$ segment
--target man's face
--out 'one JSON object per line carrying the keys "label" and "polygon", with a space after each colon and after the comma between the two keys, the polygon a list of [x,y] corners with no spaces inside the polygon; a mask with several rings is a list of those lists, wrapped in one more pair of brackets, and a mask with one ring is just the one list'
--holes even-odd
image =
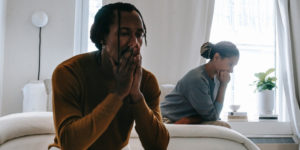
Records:
{"label": "man's face", "polygon": [[[123,53],[128,47],[133,48],[137,50],[138,54],[140,53],[140,49],[142,45],[143,41],[144,33],[144,29],[141,18],[140,18],[139,14],[135,11],[129,12],[121,11],[120,14],[120,58]],[[105,39],[105,51],[109,56],[113,58],[113,61],[118,62],[118,18],[116,10],[115,12],[115,18],[114,22],[110,27],[110,31],[109,33]]]}

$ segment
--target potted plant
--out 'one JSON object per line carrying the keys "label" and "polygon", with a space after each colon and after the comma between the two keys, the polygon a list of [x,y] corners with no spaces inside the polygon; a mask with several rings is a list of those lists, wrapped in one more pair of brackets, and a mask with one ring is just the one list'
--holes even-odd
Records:
{"label": "potted plant", "polygon": [[259,114],[260,116],[267,115],[271,115],[273,114],[274,104],[275,99],[274,99],[276,83],[277,78],[275,76],[271,76],[271,72],[272,74],[275,70],[274,68],[270,68],[265,72],[254,73],[257,78],[257,80],[253,82],[256,87],[256,89],[255,91],[257,92],[258,100]]}

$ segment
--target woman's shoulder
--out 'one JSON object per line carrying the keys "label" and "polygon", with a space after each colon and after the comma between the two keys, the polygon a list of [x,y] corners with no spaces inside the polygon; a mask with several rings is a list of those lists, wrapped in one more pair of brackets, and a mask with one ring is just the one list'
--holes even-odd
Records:
{"label": "woman's shoulder", "polygon": [[184,81],[190,83],[208,83],[208,81],[206,77],[205,76],[205,72],[203,64],[202,66],[199,66],[189,71],[182,79]]}
{"label": "woman's shoulder", "polygon": [[193,69],[186,73],[186,74],[182,79],[178,81],[176,85],[176,89],[177,89],[183,93],[189,93],[192,91],[198,91],[195,89],[208,89],[209,83],[209,82],[205,76],[202,68],[204,68],[200,66]]}

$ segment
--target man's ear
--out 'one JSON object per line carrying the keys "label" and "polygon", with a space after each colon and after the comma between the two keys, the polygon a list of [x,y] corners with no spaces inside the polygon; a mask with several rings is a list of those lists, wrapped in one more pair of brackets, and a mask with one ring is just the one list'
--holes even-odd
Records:
{"label": "man's ear", "polygon": [[106,43],[104,39],[103,39],[99,41],[101,42],[100,43],[103,45],[107,44]]}

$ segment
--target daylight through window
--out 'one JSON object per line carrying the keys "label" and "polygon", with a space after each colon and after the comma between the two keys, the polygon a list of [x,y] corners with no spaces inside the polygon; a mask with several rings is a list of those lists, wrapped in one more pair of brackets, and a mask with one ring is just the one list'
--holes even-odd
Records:
{"label": "daylight through window", "polygon": [[273,0],[238,0],[240,1],[232,0],[216,0],[210,39],[213,44],[223,40],[235,43],[240,51],[240,57],[238,65],[234,68],[234,72],[231,76],[231,81],[227,88],[225,100],[221,118],[224,118],[226,113],[230,111],[229,106],[231,104],[238,104],[242,106],[238,111],[248,112],[249,119],[255,119],[257,116],[257,100],[255,92],[254,94],[255,87],[250,85],[255,79],[254,73],[265,71],[270,68],[275,68],[275,24],[274,17],[275,19],[274,11]]}

